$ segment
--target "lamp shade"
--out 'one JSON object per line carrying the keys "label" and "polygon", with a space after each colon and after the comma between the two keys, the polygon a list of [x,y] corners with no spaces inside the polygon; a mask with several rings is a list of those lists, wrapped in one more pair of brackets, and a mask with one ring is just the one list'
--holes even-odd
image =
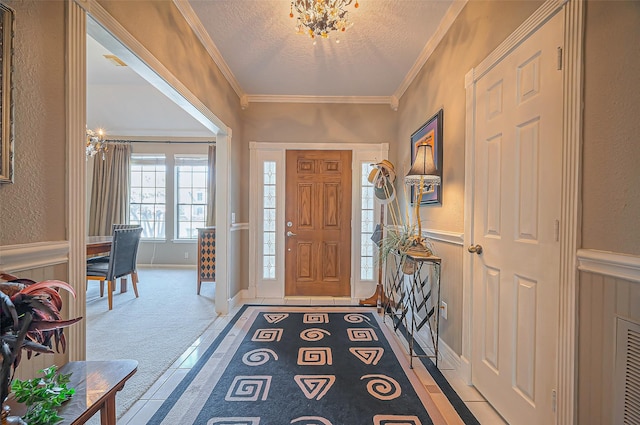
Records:
{"label": "lamp shade", "polygon": [[409,184],[418,184],[421,182],[426,185],[436,185],[440,184],[440,177],[438,174],[434,163],[432,146],[425,143],[418,145],[415,159],[410,170],[405,178],[405,182]]}

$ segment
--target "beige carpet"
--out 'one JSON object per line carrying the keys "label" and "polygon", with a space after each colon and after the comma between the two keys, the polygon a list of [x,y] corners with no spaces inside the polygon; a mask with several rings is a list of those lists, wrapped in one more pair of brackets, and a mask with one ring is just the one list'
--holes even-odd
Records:
{"label": "beige carpet", "polygon": [[[214,306],[215,283],[203,283],[200,296],[196,295],[196,269],[160,269],[140,268],[139,273],[139,299],[135,296],[129,279],[129,291],[121,295],[119,285],[114,295],[113,310],[109,311],[106,294],[102,299],[99,295],[99,283],[95,281],[90,282],[87,294],[87,360],[104,360],[122,358],[130,358],[139,361],[138,371],[126,384],[124,388],[117,396],[117,416],[121,416],[204,331],[212,324],[216,317]],[[99,424],[99,415],[95,415],[89,423]]]}

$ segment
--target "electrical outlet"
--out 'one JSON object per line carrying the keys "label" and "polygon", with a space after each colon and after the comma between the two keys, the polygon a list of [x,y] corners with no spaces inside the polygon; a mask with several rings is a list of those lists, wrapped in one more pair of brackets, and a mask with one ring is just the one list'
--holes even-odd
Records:
{"label": "electrical outlet", "polygon": [[447,320],[447,312],[448,314],[447,306],[446,302],[442,301],[441,300],[440,314],[441,318]]}
{"label": "electrical outlet", "polygon": [[189,253],[187,252],[184,253],[184,258],[187,259],[189,258]]}

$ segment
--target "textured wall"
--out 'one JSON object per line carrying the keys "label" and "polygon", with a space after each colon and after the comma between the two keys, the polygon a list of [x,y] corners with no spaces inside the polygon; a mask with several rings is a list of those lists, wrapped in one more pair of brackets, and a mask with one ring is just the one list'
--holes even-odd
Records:
{"label": "textured wall", "polygon": [[460,232],[464,231],[464,170],[465,118],[466,120],[464,75],[479,63],[525,20],[543,2],[539,1],[472,1],[467,4],[434,52],[400,100],[397,154],[400,175],[406,174],[410,166],[410,136],[415,131],[440,109],[444,108],[443,153],[443,198],[442,206],[421,207],[421,216],[425,228]]}
{"label": "textured wall", "polygon": [[637,115],[640,108],[640,24],[640,1],[588,1],[586,5],[585,64],[583,172],[583,223],[582,246],[586,248],[640,255],[640,238],[638,232],[640,201],[640,169],[638,163],[640,156],[640,120]]}
{"label": "textured wall", "polygon": [[15,109],[15,171],[13,184],[0,184],[0,245],[9,245],[65,239],[66,186],[65,182],[66,164],[65,118],[64,5],[63,1],[50,1],[24,0],[7,2],[16,13],[13,90]]}
{"label": "textured wall", "polygon": [[[423,228],[463,233],[464,229],[464,198],[466,94],[464,83],[465,74],[476,66],[510,34],[540,5],[541,1],[469,1],[450,29],[400,101],[396,152],[398,175],[406,175],[410,166],[410,136],[415,131],[442,107],[444,109],[443,150],[443,206],[421,206],[421,216]],[[454,266],[442,280],[443,295],[448,306],[448,321],[443,321],[441,338],[457,353],[461,355],[462,339],[462,256],[467,254],[458,247],[436,243],[436,252],[443,260],[443,269]]]}

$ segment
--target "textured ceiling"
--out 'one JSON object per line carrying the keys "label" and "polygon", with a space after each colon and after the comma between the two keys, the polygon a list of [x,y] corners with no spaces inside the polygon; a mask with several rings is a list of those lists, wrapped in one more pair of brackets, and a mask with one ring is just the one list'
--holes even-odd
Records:
{"label": "textured ceiling", "polygon": [[[316,45],[308,36],[297,34],[295,30],[296,20],[289,17],[290,0],[188,0],[188,4],[222,57],[243,93],[249,96],[338,96],[342,97],[391,96],[396,94],[420,57],[423,50],[435,34],[453,2],[449,0],[359,0],[359,8],[355,9],[353,2],[348,8],[353,27],[339,35],[340,43],[336,43],[337,32],[332,32],[329,39],[317,39]],[[175,0],[185,16],[190,14],[184,1]]]}
{"label": "textured ceiling", "polygon": [[[395,109],[402,94],[467,0],[358,0],[360,8],[348,7],[353,26],[339,36],[340,43],[336,43],[336,32],[332,33],[329,39],[319,39],[315,42],[307,36],[295,33],[295,19],[289,18],[290,0],[173,0],[200,38],[236,92],[244,108],[253,102],[304,101],[315,102],[388,103]],[[195,138],[211,137],[212,133],[136,73],[129,67],[117,67],[103,57],[110,52],[92,38],[87,39],[87,124],[90,128],[105,127],[109,136],[172,138],[180,137]]]}

